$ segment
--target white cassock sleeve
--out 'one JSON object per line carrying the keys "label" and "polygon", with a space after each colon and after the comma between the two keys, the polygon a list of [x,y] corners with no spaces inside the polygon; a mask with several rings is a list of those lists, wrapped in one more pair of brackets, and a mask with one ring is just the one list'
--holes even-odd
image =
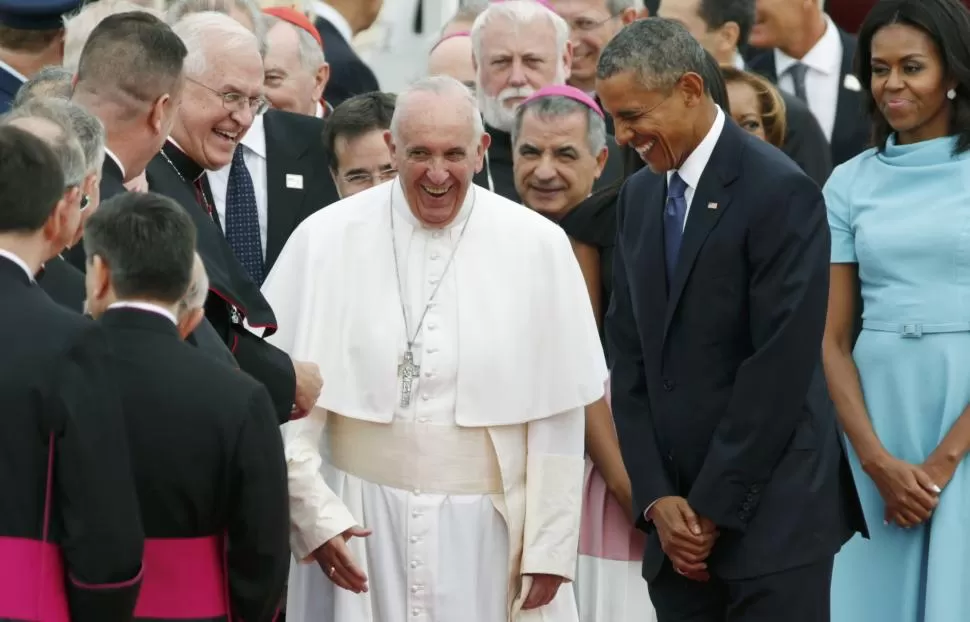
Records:
{"label": "white cassock sleeve", "polygon": [[327,485],[321,473],[322,460],[319,449],[327,414],[326,410],[315,406],[309,415],[300,419],[288,422],[280,428],[283,440],[288,476],[291,527],[290,544],[292,552],[297,559],[306,562],[314,550],[358,523],[341,500]]}
{"label": "white cassock sleeve", "polygon": [[549,417],[529,422],[527,436],[526,504],[521,574],[546,574],[560,576],[570,580],[574,578],[577,560],[585,466],[585,409],[580,407]]}

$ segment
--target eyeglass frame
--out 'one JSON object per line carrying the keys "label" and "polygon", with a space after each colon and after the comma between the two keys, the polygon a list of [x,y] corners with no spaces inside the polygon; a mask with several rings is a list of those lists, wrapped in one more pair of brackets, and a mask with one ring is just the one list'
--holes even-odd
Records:
{"label": "eyeglass frame", "polygon": [[567,20],[567,23],[571,30],[575,30],[581,32],[592,32],[603,26],[613,20],[621,17],[621,15],[612,15],[599,21],[594,21],[590,18],[581,17],[576,19],[584,19],[589,20],[590,23],[580,26],[576,25],[575,20]]}
{"label": "eyeglass frame", "polygon": [[270,103],[266,97],[261,95],[256,97],[248,97],[237,91],[219,91],[197,80],[187,77],[186,80],[202,87],[220,97],[222,101],[223,107],[231,112],[242,112],[244,109],[239,104],[244,101],[248,102],[249,111],[255,116],[262,114],[270,107]]}

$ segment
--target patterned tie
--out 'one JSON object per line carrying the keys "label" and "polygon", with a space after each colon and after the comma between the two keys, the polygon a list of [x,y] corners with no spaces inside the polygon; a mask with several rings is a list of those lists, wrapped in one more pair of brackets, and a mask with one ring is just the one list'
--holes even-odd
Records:
{"label": "patterned tie", "polygon": [[669,181],[667,199],[664,211],[664,223],[666,268],[668,285],[672,283],[675,272],[682,239],[687,206],[685,195],[687,185],[678,174],[674,173]]}
{"label": "patterned tie", "polygon": [[257,285],[261,285],[265,278],[260,236],[257,203],[252,179],[244,160],[244,145],[238,145],[234,152],[227,186],[225,235],[236,257]]}
{"label": "patterned tie", "polygon": [[793,82],[795,96],[804,102],[808,103],[807,99],[806,84],[805,80],[807,75],[808,67],[800,62],[797,62],[788,68],[787,72],[790,76]]}

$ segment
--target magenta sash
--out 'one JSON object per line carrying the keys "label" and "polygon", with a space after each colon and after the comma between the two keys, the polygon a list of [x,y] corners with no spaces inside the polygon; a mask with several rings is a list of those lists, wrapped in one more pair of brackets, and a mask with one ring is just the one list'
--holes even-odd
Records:
{"label": "magenta sash", "polygon": [[59,549],[50,543],[22,538],[0,537],[0,617],[41,622],[70,622],[64,585],[65,577]]}
{"label": "magenta sash", "polygon": [[229,615],[227,577],[224,564],[224,536],[220,536],[180,539],[174,538],[146,539],[143,562],[143,580],[135,611],[135,618],[186,619],[211,618]]}

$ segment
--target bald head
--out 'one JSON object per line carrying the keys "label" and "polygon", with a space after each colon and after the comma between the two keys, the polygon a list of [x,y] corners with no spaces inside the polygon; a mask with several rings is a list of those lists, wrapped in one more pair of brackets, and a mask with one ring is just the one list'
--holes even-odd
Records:
{"label": "bald head", "polygon": [[471,90],[475,89],[475,72],[472,53],[472,44],[470,36],[464,35],[453,35],[442,40],[433,48],[429,56],[429,67],[428,72],[430,76],[443,75],[452,77],[466,85]]}

